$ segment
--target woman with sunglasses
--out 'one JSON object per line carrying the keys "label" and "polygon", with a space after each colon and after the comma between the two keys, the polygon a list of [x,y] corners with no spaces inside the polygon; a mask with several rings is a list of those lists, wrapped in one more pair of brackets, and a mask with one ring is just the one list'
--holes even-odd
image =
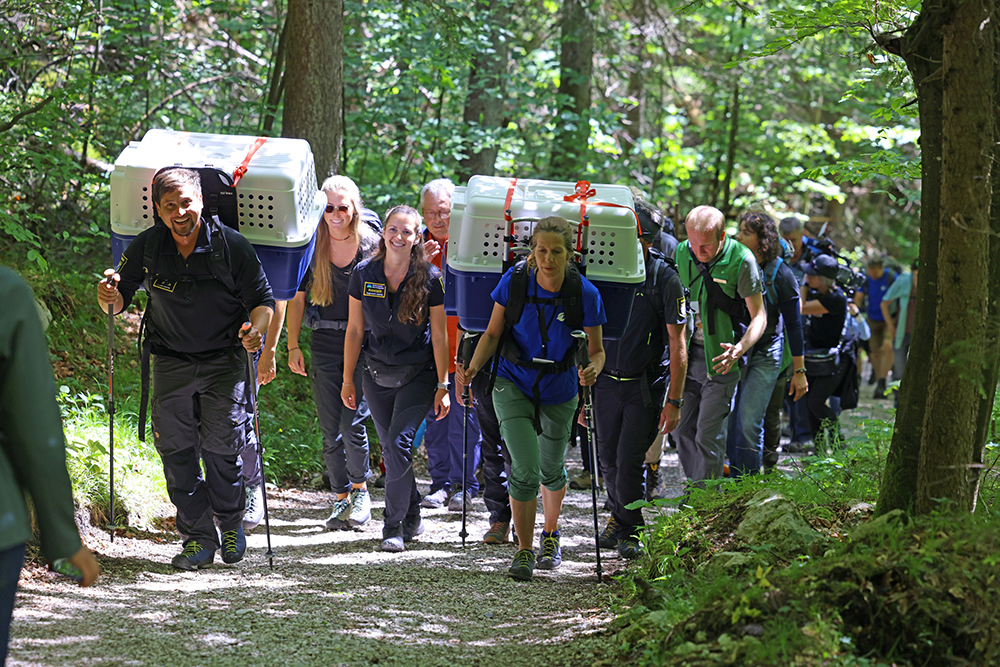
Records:
{"label": "woman with sunglasses", "polygon": [[[362,204],[358,186],[347,176],[332,176],[321,185],[328,202],[316,234],[314,256],[293,300],[288,303],[288,365],[293,372],[307,377],[304,357],[298,343],[302,324],[313,330],[311,341],[312,389],[323,438],[323,457],[336,500],[326,524],[327,530],[356,529],[368,523],[371,517],[371,502],[366,482],[371,475],[369,468],[369,443],[364,423],[369,415],[368,406],[360,393],[355,407],[346,407],[341,400],[346,332],[349,312],[348,282],[353,269],[358,263],[372,255],[377,247],[378,237],[368,224],[362,222]],[[353,381],[360,386],[360,365]]]}
{"label": "woman with sunglasses", "polygon": [[402,552],[408,542],[423,531],[420,514],[421,497],[417,489],[412,462],[412,444],[416,431],[432,406],[437,420],[443,419],[449,412],[448,349],[442,273],[426,260],[419,232],[421,217],[416,210],[407,206],[396,206],[386,213],[383,232],[376,255],[357,266],[351,276],[348,291],[350,299],[341,396],[345,406],[356,409],[360,396],[357,379],[358,360],[364,343],[364,372],[361,383],[379,436],[386,468],[385,503],[382,550],[388,552]]}

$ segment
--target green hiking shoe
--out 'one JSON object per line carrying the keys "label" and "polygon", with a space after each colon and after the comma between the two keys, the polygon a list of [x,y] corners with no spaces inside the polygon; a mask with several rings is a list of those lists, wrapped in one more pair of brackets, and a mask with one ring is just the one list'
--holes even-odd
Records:
{"label": "green hiking shoe", "polygon": [[508,576],[521,581],[531,581],[536,561],[534,552],[528,548],[517,552],[508,571]]}

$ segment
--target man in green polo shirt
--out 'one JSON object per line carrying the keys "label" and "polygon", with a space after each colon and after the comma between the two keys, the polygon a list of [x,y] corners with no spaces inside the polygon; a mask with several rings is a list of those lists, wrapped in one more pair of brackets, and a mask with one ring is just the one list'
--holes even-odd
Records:
{"label": "man in green polo shirt", "polygon": [[766,328],[766,315],[762,295],[762,277],[753,253],[744,246],[724,234],[725,218],[721,211],[709,206],[699,206],[691,211],[685,221],[688,240],[677,247],[678,272],[683,283],[690,291],[690,309],[694,318],[694,332],[690,338],[687,375],[680,423],[674,435],[685,476],[693,482],[722,476],[726,449],[726,428],[731,402],[739,380],[738,361],[758,340]]}

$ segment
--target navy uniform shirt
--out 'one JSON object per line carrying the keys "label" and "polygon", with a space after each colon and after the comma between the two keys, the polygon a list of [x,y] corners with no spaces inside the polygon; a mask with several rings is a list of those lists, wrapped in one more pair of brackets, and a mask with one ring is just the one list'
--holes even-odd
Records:
{"label": "navy uniform shirt", "polygon": [[603,341],[607,359],[603,372],[616,377],[640,377],[644,371],[652,371],[653,375],[649,379],[653,381],[665,373],[666,361],[670,356],[664,354],[667,347],[668,337],[666,324],[687,324],[687,304],[682,283],[676,271],[663,260],[653,262],[660,254],[652,249],[646,262],[646,281],[636,293],[627,327],[620,339]]}
{"label": "navy uniform shirt", "polygon": [[[444,291],[442,273],[434,265],[429,266],[427,309],[423,321],[418,324],[402,323],[398,317],[399,304],[402,294],[390,292],[384,270],[383,259],[372,259],[362,261],[351,274],[348,292],[350,296],[361,301],[368,335],[362,349],[366,356],[388,365],[406,365],[433,362],[434,358],[431,337],[429,309],[444,304]],[[412,263],[401,285],[405,283],[414,272]]]}
{"label": "navy uniform shirt", "polygon": [[193,360],[209,358],[238,344],[238,331],[252,310],[260,306],[274,307],[275,303],[270,286],[252,245],[235,230],[224,226],[219,227],[228,246],[233,279],[239,291],[238,296],[214,277],[211,264],[212,245],[223,242],[203,217],[195,247],[186,260],[179,252],[169,231],[164,232],[155,267],[156,275],[147,276],[143,266],[146,243],[155,228],[151,228],[140,233],[123,253],[117,270],[121,277],[119,290],[127,307],[144,279],[150,299],[148,321],[153,353]]}

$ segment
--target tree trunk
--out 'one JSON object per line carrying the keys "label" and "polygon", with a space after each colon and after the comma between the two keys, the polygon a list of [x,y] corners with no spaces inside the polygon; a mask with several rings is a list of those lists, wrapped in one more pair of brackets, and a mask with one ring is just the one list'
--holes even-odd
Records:
{"label": "tree trunk", "polygon": [[981,0],[949,0],[944,3],[942,78],[943,82],[943,122],[938,277],[939,298],[936,305],[936,336],[931,359],[928,383],[932,389],[927,396],[917,478],[917,513],[929,513],[941,499],[953,501],[955,509],[971,511],[975,505],[978,478],[971,466],[983,444],[975,442],[984,380],[988,271],[994,100],[993,95],[993,29],[987,4]]}
{"label": "tree trunk", "polygon": [[287,58],[282,136],[307,139],[310,143],[315,159],[317,177],[320,182],[340,170],[341,153],[343,88],[343,0],[289,0],[286,20],[288,33]]}
{"label": "tree trunk", "polygon": [[261,127],[262,134],[267,135],[271,134],[276,114],[284,89],[285,58],[287,49],[288,20],[282,21],[282,30],[273,57],[269,74],[268,93],[265,104]]}
{"label": "tree trunk", "polygon": [[556,119],[551,161],[549,170],[552,178],[575,181],[585,173],[590,159],[589,141],[590,133],[590,110],[591,96],[590,85],[594,47],[594,30],[591,17],[596,5],[588,0],[564,0],[561,24],[560,81],[558,91],[558,115]]}
{"label": "tree trunk", "polygon": [[[646,47],[645,31],[646,21],[646,0],[633,0],[631,12],[631,20],[633,25],[632,44],[634,51],[632,55],[633,59],[632,69],[629,75],[628,88],[628,96],[633,102],[633,106],[627,111],[627,130],[624,137],[628,147],[625,155],[630,159],[635,146],[642,134],[644,83],[644,75],[643,68],[647,59],[645,55]],[[634,168],[630,171],[633,177],[641,175],[641,168]],[[635,159],[641,162],[641,156],[636,154]]]}
{"label": "tree trunk", "polygon": [[509,24],[509,6],[507,2],[484,0],[476,0],[477,15],[485,18],[484,27],[489,33],[490,50],[479,51],[472,61],[469,79],[469,90],[463,116],[466,131],[473,135],[466,143],[466,157],[459,162],[458,176],[460,181],[465,182],[473,175],[493,175],[503,124],[505,88],[504,84],[508,60],[508,39],[502,35],[500,27]]}
{"label": "tree trunk", "polygon": [[942,119],[942,81],[938,73],[942,57],[941,16],[941,0],[925,0],[920,14],[901,39],[879,42],[887,51],[903,58],[913,79],[917,93],[921,136],[921,184],[920,267],[916,302],[911,304],[916,314],[908,364],[908,371],[900,387],[894,433],[888,454],[877,506],[877,514],[883,514],[895,509],[910,511],[915,507],[918,463],[923,430],[923,417],[928,391],[928,366],[935,340],[934,310],[938,291],[937,266],[940,207]]}

